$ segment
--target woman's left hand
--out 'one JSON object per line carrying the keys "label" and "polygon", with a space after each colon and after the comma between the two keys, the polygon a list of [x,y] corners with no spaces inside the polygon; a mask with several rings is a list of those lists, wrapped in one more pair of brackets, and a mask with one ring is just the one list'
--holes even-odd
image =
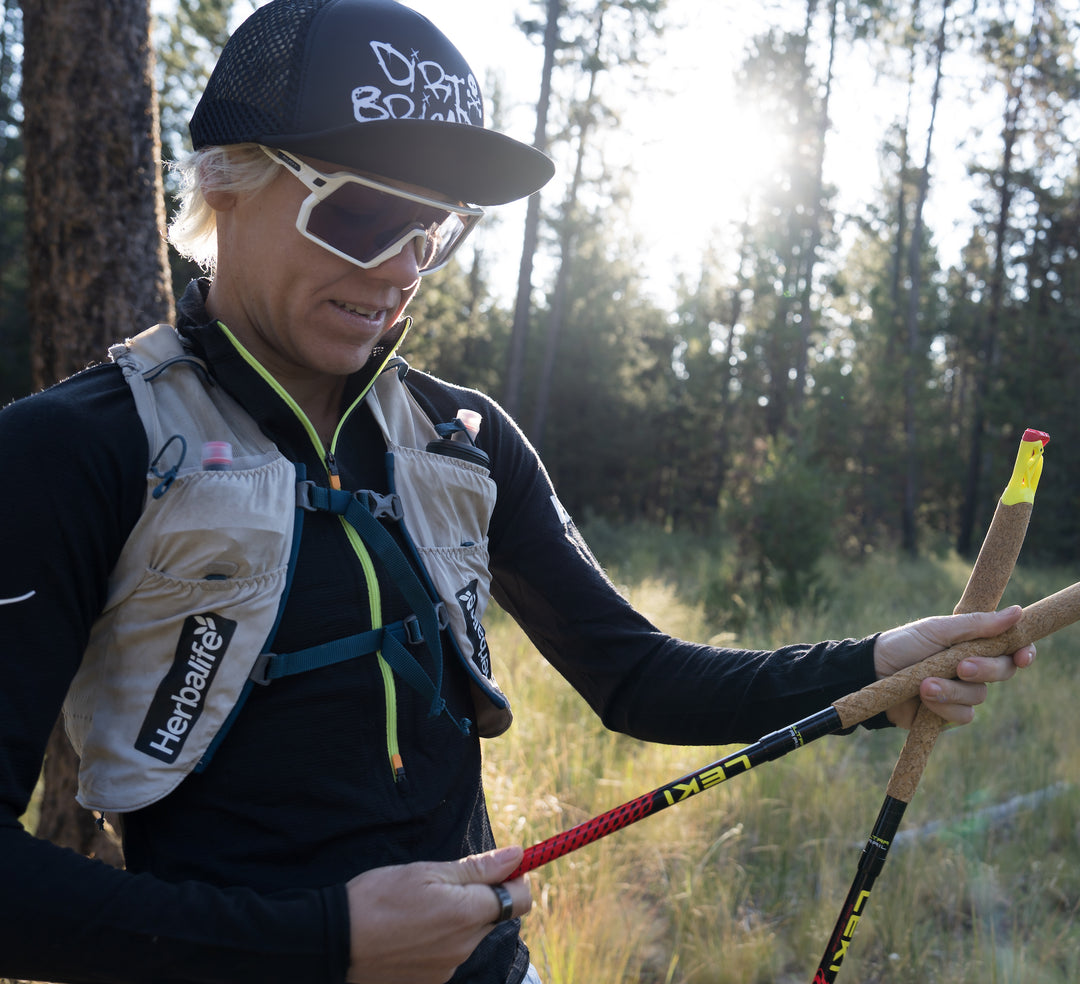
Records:
{"label": "woman's left hand", "polygon": [[[963,641],[996,636],[1008,630],[1019,620],[1022,610],[1018,605],[993,613],[978,613],[929,617],[883,632],[876,641],[874,652],[875,668],[879,679]],[[957,678],[949,680],[933,677],[922,680],[919,698],[948,723],[967,724],[973,719],[974,707],[986,700],[987,684],[1011,679],[1017,669],[1030,666],[1035,657],[1035,645],[1028,645],[1011,654],[994,657],[968,657],[957,666]],[[894,725],[909,728],[918,709],[919,700],[913,699],[888,709],[887,716]]]}

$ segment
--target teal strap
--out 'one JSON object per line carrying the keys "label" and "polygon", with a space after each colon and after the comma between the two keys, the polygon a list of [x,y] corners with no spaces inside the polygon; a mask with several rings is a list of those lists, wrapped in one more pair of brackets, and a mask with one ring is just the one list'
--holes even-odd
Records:
{"label": "teal strap", "polygon": [[271,681],[346,661],[376,652],[382,647],[384,632],[393,630],[394,626],[389,626],[384,629],[372,630],[291,653],[262,653],[249,677],[258,684],[267,684]]}
{"label": "teal strap", "polygon": [[[433,599],[399,545],[378,519],[383,516],[399,522],[402,517],[400,498],[394,494],[385,496],[366,490],[352,492],[327,488],[302,480],[297,487],[297,501],[302,509],[329,512],[343,517],[356,531],[366,546],[374,552],[414,613],[400,623],[292,654],[263,654],[259,662],[267,666],[300,668],[287,672],[300,672],[379,650],[396,675],[429,701],[429,717],[448,711],[441,695],[444,664],[440,634],[449,621],[443,602]],[[405,646],[406,642],[414,645],[423,644],[430,654],[435,674],[434,681]],[[468,718],[453,719],[459,729],[467,734],[472,726]],[[281,670],[269,670],[286,676]]]}
{"label": "teal strap", "polygon": [[431,654],[436,673],[436,685],[441,688],[443,666],[440,631],[447,623],[445,612],[440,610],[442,602],[433,601],[414,569],[393,537],[377,518],[384,515],[396,521],[402,517],[400,500],[396,495],[384,496],[365,490],[350,492],[323,487],[309,481],[298,484],[298,497],[305,508],[330,512],[343,517],[356,531],[367,546],[375,552],[419,621],[421,634]]}
{"label": "teal strap", "polygon": [[[265,685],[275,680],[343,662],[380,651],[392,670],[412,688],[429,702],[429,716],[434,717],[446,711],[446,704],[435,684],[403,643],[412,639],[410,619],[387,626],[291,653],[262,653],[249,677],[254,683]],[[468,733],[471,722],[467,719],[454,722],[464,733]]]}
{"label": "teal strap", "polygon": [[[393,634],[387,633],[383,642],[382,655],[393,671],[415,691],[429,701],[428,716],[434,718],[446,711],[446,703],[437,687],[419,663]],[[450,716],[466,735],[469,729],[469,720],[458,721]]]}

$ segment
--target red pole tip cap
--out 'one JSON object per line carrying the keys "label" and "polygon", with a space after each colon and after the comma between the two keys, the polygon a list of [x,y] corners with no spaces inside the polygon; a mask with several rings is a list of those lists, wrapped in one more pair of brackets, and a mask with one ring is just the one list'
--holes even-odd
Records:
{"label": "red pole tip cap", "polygon": [[1028,428],[1025,432],[1022,439],[1023,442],[1041,441],[1044,447],[1048,444],[1050,438],[1048,433],[1034,429]]}

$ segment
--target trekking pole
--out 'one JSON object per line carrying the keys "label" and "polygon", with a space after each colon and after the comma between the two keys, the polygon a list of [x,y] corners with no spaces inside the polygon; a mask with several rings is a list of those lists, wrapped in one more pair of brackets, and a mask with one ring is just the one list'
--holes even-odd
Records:
{"label": "trekking pole", "polygon": [[[859,861],[857,872],[815,974],[812,984],[832,984],[835,980],[893,840],[945,722],[925,704],[921,703],[891,777],[876,821]],[[992,521],[955,613],[995,611],[1009,580],[1025,536],[1043,463],[1042,451],[1050,439],[1044,432],[1028,429],[1021,440],[1011,478],[997,505]]]}
{"label": "trekking pole", "polygon": [[967,657],[1006,655],[1080,620],[1080,581],[1025,608],[1018,622],[997,637],[969,640],[955,645],[833,702],[826,708],[702,768],[525,849],[522,862],[509,877],[514,878],[721,783],[764,762],[776,759],[825,735],[851,727],[918,694],[920,682],[928,676],[953,678],[958,664]]}

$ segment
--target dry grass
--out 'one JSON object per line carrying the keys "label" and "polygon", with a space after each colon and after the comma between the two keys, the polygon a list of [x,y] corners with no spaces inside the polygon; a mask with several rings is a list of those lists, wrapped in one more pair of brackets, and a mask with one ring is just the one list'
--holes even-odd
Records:
{"label": "dry grass", "polygon": [[[828,737],[531,873],[535,905],[523,929],[545,984],[809,984],[871,831],[903,734],[859,732],[850,738]],[[1038,664],[1006,687],[995,688],[975,724],[942,737],[905,822],[883,871],[838,978],[844,984],[1072,984],[1080,980],[1080,743],[1078,628],[1041,642]],[[606,732],[581,700],[538,655],[510,619],[496,612],[487,629],[502,684],[515,701],[517,720],[507,736],[486,745],[485,781],[499,843],[531,844],[717,759],[726,749],[652,746]],[[958,558],[910,563],[880,556],[856,569],[835,566],[811,611],[786,610],[747,619],[735,643],[754,647],[862,634],[925,614],[950,610],[968,572]],[[626,566],[614,571],[637,606],[668,631],[689,638],[732,637],[729,627],[709,623],[697,598],[713,561],[689,545],[664,547],[679,566],[670,577],[658,577],[657,552],[639,543]],[[1004,602],[1029,603],[1070,583],[1070,572],[1018,570]],[[988,809],[1045,788],[1057,795],[1000,816]]]}
{"label": "dry grass", "polygon": [[[543,867],[530,875],[536,906],[523,925],[535,962],[546,984],[809,984],[831,931],[881,802],[904,734],[858,732],[850,738],[829,737]],[[944,735],[903,824],[910,840],[893,848],[838,978],[849,983],[1075,984],[1080,974],[1080,716],[1075,712],[1080,666],[1073,653],[1080,632],[1074,627],[1041,644],[1038,664],[1007,687],[996,688],[973,726]],[[528,845],[708,763],[727,750],[652,746],[604,732],[587,707],[534,652],[509,618],[495,616],[488,637],[499,658],[500,680],[516,702],[517,720],[508,736],[486,746],[486,781],[498,840]],[[968,567],[956,558],[911,564],[880,558],[853,572],[833,571],[833,597],[810,612],[774,612],[769,623],[753,619],[738,642],[753,646],[861,634],[926,613],[948,611],[962,590]],[[688,587],[617,570],[635,604],[672,634],[707,639],[711,629]],[[1004,601],[1027,603],[1068,584],[1068,571],[1018,572]],[[1049,786],[1056,793],[1037,808],[1022,806],[1001,819],[986,809]],[[930,821],[944,822],[924,836],[910,837]]]}

